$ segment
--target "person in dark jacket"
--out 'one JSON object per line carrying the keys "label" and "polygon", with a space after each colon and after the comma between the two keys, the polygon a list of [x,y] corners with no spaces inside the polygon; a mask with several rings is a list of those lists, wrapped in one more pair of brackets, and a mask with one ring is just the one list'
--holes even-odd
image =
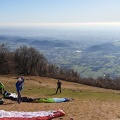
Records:
{"label": "person in dark jacket", "polygon": [[61,87],[62,83],[58,80],[57,85],[56,95],[58,93],[58,89],[59,90],[61,94]]}
{"label": "person in dark jacket", "polygon": [[22,100],[21,95],[21,91],[23,87],[24,77],[18,78],[18,81],[16,83],[16,89],[18,96],[17,101],[19,104]]}

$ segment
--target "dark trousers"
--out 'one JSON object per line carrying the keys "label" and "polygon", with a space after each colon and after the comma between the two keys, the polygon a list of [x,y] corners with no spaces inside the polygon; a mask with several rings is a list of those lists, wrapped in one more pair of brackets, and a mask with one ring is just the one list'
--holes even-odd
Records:
{"label": "dark trousers", "polygon": [[2,94],[3,88],[0,88],[0,94]]}
{"label": "dark trousers", "polygon": [[58,89],[61,94],[61,87],[57,87],[56,94],[58,93]]}
{"label": "dark trousers", "polygon": [[18,95],[17,101],[19,104],[22,100],[21,95],[21,91],[17,91]]}

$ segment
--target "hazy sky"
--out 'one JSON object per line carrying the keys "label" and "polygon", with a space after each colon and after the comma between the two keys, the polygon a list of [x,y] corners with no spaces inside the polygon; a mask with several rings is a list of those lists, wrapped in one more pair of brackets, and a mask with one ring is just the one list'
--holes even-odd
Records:
{"label": "hazy sky", "polygon": [[0,0],[0,25],[14,24],[14,23],[18,24],[19,23],[81,23],[108,22],[120,22],[120,0]]}

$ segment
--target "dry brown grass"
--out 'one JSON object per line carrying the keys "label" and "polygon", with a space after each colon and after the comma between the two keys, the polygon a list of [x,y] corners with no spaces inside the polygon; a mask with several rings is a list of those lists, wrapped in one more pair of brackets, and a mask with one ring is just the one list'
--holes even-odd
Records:
{"label": "dry brown grass", "polygon": [[[6,100],[5,101],[3,105],[0,105],[0,109],[6,110],[9,111],[39,111],[54,110],[61,109],[65,112],[65,116],[57,118],[54,119],[57,120],[70,120],[70,118],[73,118],[73,120],[120,120],[120,104],[119,100],[111,100],[105,99],[107,100],[93,99],[83,99],[75,98],[73,101],[61,103],[25,103],[17,104],[17,102]],[[24,91],[30,90],[29,86],[40,87],[44,86],[48,88],[52,88],[55,89],[56,87],[56,83],[57,81],[55,79],[39,77],[32,76],[30,77],[25,77],[26,80],[24,84],[25,88],[24,89],[22,93],[22,95],[26,95],[28,94]],[[62,81],[62,88],[67,89],[82,91],[82,92],[87,91],[93,92],[106,93],[117,94],[119,97],[119,91],[104,89],[93,87],[83,85],[69,82]],[[0,76],[0,80],[5,84],[6,88],[8,91],[15,92],[15,88],[16,76]],[[32,96],[36,97],[48,97],[43,94],[39,93],[34,93]],[[55,97],[60,97],[59,93],[58,95],[54,95],[56,96]],[[30,96],[32,95],[30,93],[28,96]],[[52,97],[54,97],[55,96],[51,96]]]}

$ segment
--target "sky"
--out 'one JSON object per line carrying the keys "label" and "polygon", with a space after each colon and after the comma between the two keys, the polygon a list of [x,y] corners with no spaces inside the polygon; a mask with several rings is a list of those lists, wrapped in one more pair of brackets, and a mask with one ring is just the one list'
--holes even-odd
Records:
{"label": "sky", "polygon": [[112,24],[110,23],[115,23],[115,24],[120,22],[120,0],[0,0],[0,24],[1,26],[8,25],[33,25],[37,24],[42,25],[59,25],[57,24],[63,25],[67,25],[71,24],[72,25],[84,23],[84,24],[95,23],[107,23]]}

